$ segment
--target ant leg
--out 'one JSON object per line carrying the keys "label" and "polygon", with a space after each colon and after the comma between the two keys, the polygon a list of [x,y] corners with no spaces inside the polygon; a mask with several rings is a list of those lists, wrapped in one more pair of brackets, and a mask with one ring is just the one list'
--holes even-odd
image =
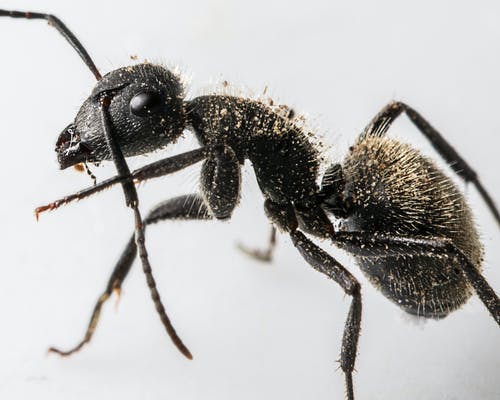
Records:
{"label": "ant leg", "polygon": [[[54,352],[62,356],[68,356],[78,351],[86,344],[90,342],[98,322],[102,307],[114,291],[120,293],[122,284],[129,272],[133,262],[137,254],[137,248],[134,235],[128,242],[119,259],[109,279],[105,290],[98,299],[94,307],[87,329],[83,338],[76,346],[69,350],[63,351],[53,347],[48,350]],[[167,220],[205,220],[212,219],[202,198],[196,194],[191,194],[177,197],[161,203],[151,210],[143,222],[144,226]]]}
{"label": "ant leg", "polygon": [[360,332],[361,322],[362,305],[360,289],[360,285],[352,274],[348,271],[337,261],[332,257],[310,241],[304,234],[299,231],[292,231],[290,235],[295,246],[299,251],[304,259],[315,269],[338,283],[346,293],[352,297],[351,303],[343,334],[341,351],[340,364],[346,378],[347,399],[352,400],[354,399],[352,376],[354,368],[357,351],[357,346]]}
{"label": "ant leg", "polygon": [[98,323],[102,307],[114,291],[118,294],[120,293],[122,283],[128,274],[136,255],[135,237],[133,236],[129,241],[114,269],[109,279],[105,290],[98,299],[93,309],[87,329],[82,340],[74,347],[68,350],[61,350],[55,347],[50,347],[48,351],[64,356],[69,356],[74,353],[79,351],[83,346],[91,341],[93,334]]}
{"label": "ant leg", "polygon": [[[347,399],[353,400],[354,396],[352,376],[357,352],[357,346],[360,332],[362,307],[360,285],[353,275],[331,256],[317,246],[298,230],[299,224],[295,215],[294,207],[290,204],[279,204],[267,199],[265,203],[265,211],[269,218],[281,229],[289,233],[293,243],[307,263],[319,272],[324,274],[339,284],[346,294],[350,295],[352,299],[343,334],[341,351],[340,364],[345,375]],[[319,217],[310,214],[308,220],[319,222]]]}
{"label": "ant leg", "polygon": [[[79,200],[113,185],[133,180],[135,183],[175,172],[200,161],[209,155],[216,160],[205,166],[202,182],[206,195],[215,216],[222,219],[228,217],[236,205],[239,197],[239,168],[233,151],[229,148],[222,148],[216,147],[205,147],[188,152],[147,165],[135,171],[131,175],[125,163],[125,169],[120,164],[119,175],[109,179],[99,184],[37,209],[37,213],[54,209],[73,200]],[[174,342],[185,355],[190,359],[190,354],[175,333],[165,313],[155,286],[144,245],[144,234],[141,233],[143,250],[141,259],[145,273],[151,277],[148,281],[157,309],[168,332]],[[139,217],[137,205],[133,197],[137,198],[134,187],[129,185],[124,190],[129,204],[133,206],[136,219],[136,227],[138,226],[140,232],[144,230],[143,226],[147,221],[137,223]],[[110,294],[104,293],[97,304],[93,315],[97,316],[103,303],[108,299]],[[105,119],[104,125],[108,131],[110,126]],[[232,185],[224,185],[228,182],[236,183]],[[89,328],[93,326],[92,318]],[[136,251],[136,247],[132,247],[133,251]],[[105,112],[103,118],[107,118]],[[138,249],[141,250],[141,242]],[[115,146],[114,150],[119,151]],[[152,288],[150,284],[154,284]]]}
{"label": "ant leg", "polygon": [[135,184],[154,178],[159,177],[173,173],[183,169],[189,166],[197,163],[206,158],[211,148],[205,147],[197,149],[166,158],[144,166],[130,173],[130,177],[117,175],[92,186],[52,202],[46,205],[36,208],[35,213],[37,219],[40,213],[47,211],[51,211],[71,202],[84,199],[92,195],[111,187],[128,179],[132,179]]}
{"label": "ant leg", "polygon": [[393,101],[383,108],[375,117],[364,130],[362,136],[372,135],[377,136],[381,136],[385,135],[391,124],[404,112],[407,116],[425,137],[429,140],[431,144],[438,153],[465,182],[472,182],[478,191],[490,210],[498,224],[500,225],[500,213],[495,203],[480,181],[476,173],[469,165],[434,127],[427,121],[414,109],[402,102]]}
{"label": "ant leg", "polygon": [[259,261],[266,262],[271,262],[272,260],[273,253],[277,243],[276,233],[276,228],[272,225],[271,229],[267,247],[264,249],[253,249],[248,247],[241,243],[237,243],[237,248],[245,254]]}
{"label": "ant leg", "polygon": [[496,322],[500,325],[500,301],[494,290],[491,287],[475,266],[469,261],[467,257],[448,240],[441,238],[433,238],[387,235],[374,235],[370,233],[360,232],[340,232],[333,234],[331,238],[336,246],[344,249],[355,256],[371,258],[404,255],[427,255],[431,253],[448,257],[457,261],[457,265],[460,267],[462,272],[477,294]]}
{"label": "ant leg", "polygon": [[203,164],[201,172],[201,189],[206,203],[214,217],[221,220],[229,219],[239,200],[240,194],[241,170],[240,165],[233,150],[228,145],[214,150]]}

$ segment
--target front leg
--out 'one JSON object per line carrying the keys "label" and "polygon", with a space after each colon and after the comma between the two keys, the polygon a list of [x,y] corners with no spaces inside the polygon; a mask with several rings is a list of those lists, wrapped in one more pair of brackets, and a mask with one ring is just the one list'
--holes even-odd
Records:
{"label": "front leg", "polygon": [[214,217],[218,219],[229,219],[240,198],[241,168],[234,151],[228,145],[221,148],[216,148],[207,158],[202,167],[201,176],[201,189],[206,203],[210,209]]}
{"label": "front leg", "polygon": [[[75,346],[68,350],[61,350],[55,347],[51,347],[48,351],[56,353],[62,356],[68,356],[78,351],[85,345],[90,342],[98,323],[102,308],[114,291],[120,293],[123,282],[127,276],[137,255],[137,248],[134,235],[132,235],[115,266],[104,291],[98,299],[95,305],[86,331],[81,341]],[[144,229],[149,225],[162,221],[171,220],[207,220],[211,219],[209,212],[202,198],[197,194],[192,194],[177,197],[163,202],[152,209],[143,221]]]}
{"label": "front leg", "polygon": [[45,205],[36,208],[35,215],[37,219],[42,212],[54,210],[71,202],[81,200],[93,195],[113,186],[131,179],[135,184],[151,179],[174,173],[203,160],[214,151],[214,148],[207,147],[203,147],[197,149],[166,158],[146,165],[134,171],[129,175],[117,175],[92,186],[69,195]]}

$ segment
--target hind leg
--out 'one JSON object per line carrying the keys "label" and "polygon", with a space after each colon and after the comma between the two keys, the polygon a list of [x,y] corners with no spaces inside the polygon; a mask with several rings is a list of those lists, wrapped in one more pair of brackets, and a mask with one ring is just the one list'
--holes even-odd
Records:
{"label": "hind leg", "polygon": [[411,107],[404,103],[396,101],[393,101],[384,107],[375,117],[365,129],[362,135],[372,135],[381,136],[385,135],[393,122],[404,112],[407,116],[418,129],[430,142],[433,147],[458,175],[467,182],[472,182],[478,191],[490,210],[498,224],[500,225],[500,213],[495,203],[478,178],[477,174],[440,133],[421,115]]}
{"label": "hind leg", "polygon": [[459,273],[462,273],[473,288],[480,299],[498,325],[500,325],[500,300],[493,289],[477,269],[460,250],[455,247],[453,243],[442,238],[431,237],[403,236],[384,234],[375,235],[367,232],[336,232],[331,238],[335,245],[346,250],[350,253],[357,256],[369,258],[375,258],[387,256],[405,256],[434,254],[456,260],[460,269]]}
{"label": "hind leg", "polygon": [[281,230],[288,232],[294,245],[308,264],[340,285],[344,292],[352,298],[344,329],[341,348],[340,365],[345,375],[347,400],[354,400],[354,394],[352,374],[354,370],[361,324],[362,305],[360,285],[354,276],[334,258],[321,249],[310,240],[299,230],[299,226],[309,227],[310,231],[317,234],[323,232],[323,236],[332,231],[331,222],[317,209],[305,209],[297,210],[290,204],[278,204],[266,199],[265,206],[266,214]]}

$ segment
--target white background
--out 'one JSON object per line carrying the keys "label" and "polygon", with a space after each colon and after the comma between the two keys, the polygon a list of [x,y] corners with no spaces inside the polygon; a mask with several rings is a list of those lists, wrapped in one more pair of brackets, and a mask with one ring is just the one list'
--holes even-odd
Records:
{"label": "white background", "polygon": [[[0,331],[0,397],[4,399],[288,399],[342,399],[344,380],[337,363],[343,327],[350,301],[337,285],[308,267],[286,237],[281,238],[272,266],[249,260],[234,248],[238,240],[255,246],[264,244],[269,230],[251,170],[246,174],[242,202],[230,223],[167,223],[148,229],[148,247],[159,286],[174,325],[195,356],[192,362],[185,360],[170,343],[156,315],[138,262],[127,279],[117,313],[111,300],[104,312],[92,344],[68,360],[44,353],[49,345],[70,346],[81,338],[94,303],[132,229],[132,217],[118,188],[44,216],[36,224],[33,208],[92,183],[87,176],[73,170],[59,171],[53,149],[58,134],[72,119],[95,83],[91,74],[66,42],[44,23],[1,18],[0,23],[1,198]],[[279,100],[306,114],[338,160],[371,117],[391,99],[404,99],[433,123],[478,172],[495,200],[500,201],[498,166],[500,125],[500,9],[495,1],[343,2],[321,1],[142,1],[110,2],[2,1],[1,8],[52,12],[64,20],[86,46],[103,73],[133,62],[129,55],[179,66],[191,80],[190,96],[205,92],[210,83],[226,79],[259,94],[267,84]],[[444,320],[415,324],[367,283],[350,259],[327,243],[322,245],[363,281],[363,322],[354,384],[357,399],[500,399],[500,331],[477,297]],[[460,184],[473,208],[485,247],[485,275],[493,287],[500,291],[500,246],[498,229],[474,188]],[[143,185],[139,190],[144,211],[159,200],[196,190],[197,168]],[[391,131],[422,148],[427,155],[436,155],[404,118]],[[197,146],[191,137],[160,155],[130,161],[132,166]],[[114,173],[110,165],[93,170],[101,180]]]}

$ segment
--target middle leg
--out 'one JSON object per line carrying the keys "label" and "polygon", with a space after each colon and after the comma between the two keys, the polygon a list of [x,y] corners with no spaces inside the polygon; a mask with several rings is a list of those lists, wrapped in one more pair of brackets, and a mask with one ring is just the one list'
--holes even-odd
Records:
{"label": "middle leg", "polygon": [[[121,255],[109,279],[105,289],[98,299],[95,305],[86,331],[83,338],[77,345],[66,351],[53,347],[48,350],[63,356],[68,356],[78,351],[91,340],[96,327],[98,323],[102,307],[112,294],[114,292],[120,293],[123,282],[127,276],[136,257],[137,253],[137,248],[134,235],[132,235]],[[212,218],[206,205],[201,197],[195,193],[174,198],[161,203],[151,210],[143,222],[144,227],[161,221],[178,219],[181,220],[207,220]]]}

